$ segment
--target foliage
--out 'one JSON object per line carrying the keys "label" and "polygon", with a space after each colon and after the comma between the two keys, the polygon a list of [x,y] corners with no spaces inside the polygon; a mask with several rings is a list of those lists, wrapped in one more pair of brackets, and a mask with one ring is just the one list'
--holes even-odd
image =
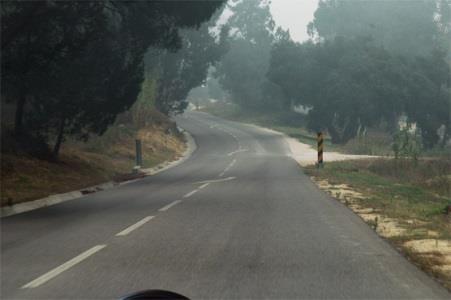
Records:
{"label": "foliage", "polygon": [[392,146],[393,151],[396,159],[404,157],[409,157],[413,159],[413,160],[417,160],[422,148],[421,138],[415,130],[412,131],[410,126],[406,126],[394,134],[393,138],[394,140]]}
{"label": "foliage", "polygon": [[129,108],[136,99],[141,85],[143,69],[142,58],[148,47],[158,45],[165,48],[176,49],[181,43],[178,32],[179,28],[197,26],[208,18],[223,2],[151,1],[6,1],[1,5],[2,27],[2,98],[16,103],[15,132],[18,137],[25,134],[41,137],[47,142],[56,136],[53,153],[56,158],[65,135],[69,134],[85,139],[91,134],[102,134],[114,121],[117,114]]}
{"label": "foliage", "polygon": [[377,128],[361,132],[354,138],[350,140],[344,145],[340,147],[339,152],[361,155],[369,155],[388,156],[393,154],[392,149],[392,145],[393,139],[391,135],[385,131]]}
{"label": "foliage", "polygon": [[265,109],[271,109],[278,108],[280,103],[277,98],[282,96],[277,86],[274,87],[268,80],[265,75],[268,70],[271,46],[278,34],[282,34],[281,30],[276,31],[275,24],[270,12],[268,2],[259,0],[249,0],[236,3],[229,8],[233,14],[227,21],[226,25],[230,28],[229,41],[230,49],[217,65],[215,75],[224,90],[228,92],[233,102],[248,110]]}
{"label": "foliage", "polygon": [[314,19],[308,26],[310,35],[321,39],[332,40],[339,36],[351,38],[361,36],[371,37],[376,45],[383,46],[391,52],[412,56],[423,55],[428,55],[432,48],[449,48],[449,30],[450,26],[449,19],[449,12],[450,6],[449,2],[441,0],[438,6],[436,1],[370,1],[348,0],[321,0],[314,15]]}
{"label": "foliage", "polygon": [[316,131],[327,130],[331,137],[333,143],[345,143],[356,136],[362,128],[375,127],[382,123],[387,123],[392,130],[396,130],[398,117],[403,113],[407,114],[409,123],[416,123],[420,129],[425,146],[430,148],[439,141],[437,131],[443,124],[446,129],[445,137],[449,137],[449,83],[445,74],[449,74],[449,66],[446,62],[444,53],[439,51],[433,52],[430,56],[413,59],[393,55],[384,48],[373,46],[370,39],[361,37],[349,39],[338,37],[332,41],[317,43],[308,42],[300,44],[284,39],[275,44],[272,51],[268,78],[280,87],[290,101],[312,108],[308,115],[310,129]]}
{"label": "foliage", "polygon": [[145,76],[143,81],[141,85],[141,89],[136,101],[131,108],[127,111],[119,115],[117,119],[122,123],[126,123],[133,124],[136,129],[143,128],[147,126],[151,123],[155,121],[155,107],[157,87],[157,81],[155,77],[149,76]]}
{"label": "foliage", "polygon": [[215,36],[211,34],[210,29],[211,23],[206,23],[196,30],[181,30],[181,48],[176,52],[163,49],[153,48],[149,50],[146,57],[147,67],[147,76],[155,76],[157,83],[157,94],[155,104],[156,108],[164,114],[177,113],[183,112],[188,103],[186,99],[190,90],[204,83],[210,66],[219,59],[227,49],[224,43],[224,37],[227,33],[227,28],[221,28],[217,41]]}

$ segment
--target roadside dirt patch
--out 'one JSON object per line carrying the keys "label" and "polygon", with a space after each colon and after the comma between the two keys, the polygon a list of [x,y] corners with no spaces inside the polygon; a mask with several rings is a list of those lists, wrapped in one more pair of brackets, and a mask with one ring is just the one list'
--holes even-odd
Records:
{"label": "roadside dirt patch", "polygon": [[359,204],[359,200],[366,199],[367,197],[361,193],[353,190],[351,187],[345,184],[332,184],[327,180],[318,180],[314,177],[311,178],[314,180],[322,190],[324,190],[341,202],[345,204],[364,220],[367,223],[375,229],[377,233],[384,237],[394,237],[403,235],[406,231],[395,219],[387,217],[381,214],[373,208],[364,207]]}
{"label": "roadside dirt patch", "polygon": [[[286,140],[290,148],[293,157],[301,166],[305,166],[314,164],[317,160],[317,150],[311,146],[300,142],[294,138],[287,137]],[[358,155],[344,154],[336,152],[324,152],[324,161],[337,161],[353,159],[359,159],[376,158],[377,156],[362,155]]]}
{"label": "roadside dirt patch", "polygon": [[[365,207],[362,200],[369,199],[369,197],[359,192],[352,189],[349,185],[343,184],[332,184],[326,179],[319,179],[315,177],[310,178],[322,189],[341,202],[346,205],[358,215],[381,236],[390,240],[396,241],[401,241],[401,246],[412,260],[416,262],[420,267],[433,274],[443,282],[446,287],[451,288],[451,240],[439,239],[440,235],[438,231],[427,229],[428,222],[415,219],[397,219],[386,216],[382,212],[371,207]],[[415,239],[416,236],[429,237],[426,239]]]}
{"label": "roadside dirt patch", "polygon": [[451,241],[447,240],[433,239],[424,239],[420,240],[414,240],[408,241],[404,243],[404,247],[413,252],[417,255],[423,260],[428,261],[430,269],[431,267],[435,272],[443,273],[446,277],[451,278]]}
{"label": "roadside dirt patch", "polygon": [[423,239],[421,240],[414,240],[406,242],[404,245],[416,251],[416,252],[425,254],[429,253],[433,253],[437,252],[443,255],[446,255],[448,260],[451,260],[451,241],[447,240],[431,239]]}
{"label": "roadside dirt patch", "polygon": [[345,202],[350,203],[355,202],[354,200],[358,199],[362,199],[366,198],[363,194],[358,192],[351,189],[351,187],[345,184],[332,184],[330,183],[326,180],[318,180],[314,177],[312,177],[312,181],[313,180],[317,183],[320,188],[326,191],[334,197],[344,203]]}

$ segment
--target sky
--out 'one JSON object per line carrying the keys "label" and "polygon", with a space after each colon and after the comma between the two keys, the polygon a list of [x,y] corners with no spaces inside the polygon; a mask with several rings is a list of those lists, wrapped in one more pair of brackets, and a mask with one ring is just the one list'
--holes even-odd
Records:
{"label": "sky", "polygon": [[289,29],[292,39],[299,42],[304,41],[308,39],[307,28],[308,23],[313,20],[313,16],[318,4],[318,0],[271,0],[270,9],[276,24],[284,29]]}
{"label": "sky", "polygon": [[[307,28],[308,23],[313,20],[315,11],[318,5],[318,0],[270,0],[270,10],[276,25],[282,27],[284,30],[289,29],[291,37],[294,41],[302,42],[308,39]],[[225,9],[222,14],[218,23],[218,25],[224,24],[231,15],[231,10]]]}

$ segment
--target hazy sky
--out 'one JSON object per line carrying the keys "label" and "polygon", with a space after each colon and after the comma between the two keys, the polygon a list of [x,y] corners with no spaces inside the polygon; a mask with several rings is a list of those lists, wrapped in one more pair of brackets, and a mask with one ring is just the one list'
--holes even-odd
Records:
{"label": "hazy sky", "polygon": [[292,39],[296,41],[303,41],[309,39],[306,30],[307,24],[313,19],[313,15],[318,5],[318,0],[272,0],[270,7],[273,17],[277,25],[285,29],[289,29]]}

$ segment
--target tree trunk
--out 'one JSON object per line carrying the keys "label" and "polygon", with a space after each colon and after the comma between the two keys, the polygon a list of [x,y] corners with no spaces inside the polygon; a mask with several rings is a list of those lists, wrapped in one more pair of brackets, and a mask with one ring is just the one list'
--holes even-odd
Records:
{"label": "tree trunk", "polygon": [[443,137],[442,142],[441,140],[440,146],[442,149],[445,148],[446,145],[448,141],[449,137],[449,130],[448,126],[445,126],[444,128]]}
{"label": "tree trunk", "polygon": [[65,120],[67,119],[64,117],[62,117],[60,121],[60,126],[59,124],[57,139],[54,146],[52,154],[53,158],[55,161],[58,160],[59,153],[64,136]]}
{"label": "tree trunk", "polygon": [[15,125],[14,130],[16,135],[21,135],[23,132],[23,119],[24,109],[26,101],[26,95],[21,95],[19,98],[19,99],[16,106],[15,117]]}
{"label": "tree trunk", "polygon": [[329,136],[330,134],[331,139],[331,143],[334,144],[340,144],[341,140],[339,135],[334,126],[329,126],[327,129]]}

